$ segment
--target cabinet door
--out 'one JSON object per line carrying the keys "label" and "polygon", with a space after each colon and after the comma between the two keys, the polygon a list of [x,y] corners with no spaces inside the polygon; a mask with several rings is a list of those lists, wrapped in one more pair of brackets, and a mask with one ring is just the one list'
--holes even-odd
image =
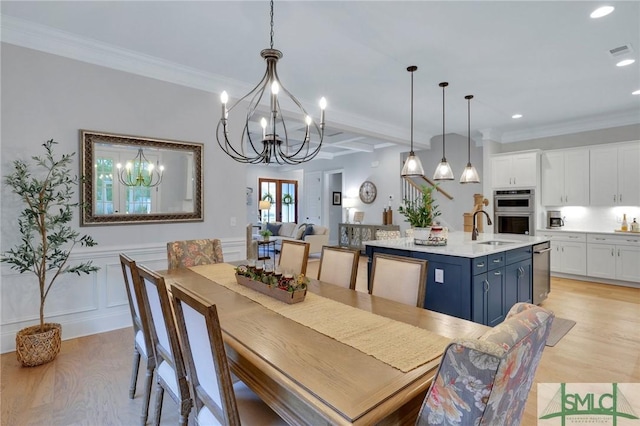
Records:
{"label": "cabinet door", "polygon": [[503,321],[505,316],[505,267],[487,272],[487,279],[489,283],[489,287],[486,293],[486,314],[487,320],[486,325],[493,327],[497,325]]}
{"label": "cabinet door", "polygon": [[615,279],[615,274],[616,261],[615,252],[615,246],[607,244],[588,244],[587,249],[587,257],[588,261],[587,268],[587,275],[596,277]]}
{"label": "cabinet door", "polygon": [[561,268],[562,266],[562,245],[558,242],[551,240],[551,246],[552,250],[550,254],[550,272],[562,272]]}
{"label": "cabinet door", "polygon": [[486,295],[490,285],[487,279],[487,273],[484,273],[473,276],[472,293],[472,321],[478,323],[486,325],[487,324],[486,313]]}
{"label": "cabinet door", "polygon": [[585,149],[583,150],[569,151],[565,152],[564,169],[564,204],[574,206],[585,206],[589,204],[589,151]]}
{"label": "cabinet door", "polygon": [[626,206],[636,206],[640,205],[640,142],[632,145],[620,147],[618,150],[618,204]]}
{"label": "cabinet door", "polygon": [[640,247],[626,246],[618,246],[616,248],[616,279],[635,282],[640,282]]}
{"label": "cabinet door", "polygon": [[512,157],[511,165],[513,186],[522,187],[526,187],[537,186],[537,153],[533,152],[528,152],[530,153],[514,154]]}
{"label": "cabinet door", "polygon": [[590,171],[589,175],[590,197],[590,205],[597,206],[612,206],[617,202],[618,186],[617,182],[618,178],[617,174],[611,170],[618,164],[618,155],[617,148],[592,148],[590,151]]}
{"label": "cabinet door", "polygon": [[[518,278],[518,302],[532,303],[533,284],[532,277],[533,279],[532,260],[526,260],[520,262],[517,264],[519,268],[522,271]],[[508,306],[505,313],[511,308]]]}
{"label": "cabinet door", "polygon": [[556,206],[564,204],[564,156],[562,152],[548,152],[543,154],[542,159],[542,203],[546,206]]}
{"label": "cabinet door", "polygon": [[578,243],[564,242],[562,245],[562,264],[561,271],[567,273],[579,275],[586,275],[586,243]]}
{"label": "cabinet door", "polygon": [[492,183],[493,187],[508,187],[512,185],[511,166],[511,156],[501,156],[492,158]]}

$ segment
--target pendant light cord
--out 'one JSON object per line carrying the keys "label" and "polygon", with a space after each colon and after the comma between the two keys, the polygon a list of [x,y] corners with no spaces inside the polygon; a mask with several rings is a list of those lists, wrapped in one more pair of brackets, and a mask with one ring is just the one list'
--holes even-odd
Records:
{"label": "pendant light cord", "polygon": [[468,97],[467,96],[468,104],[468,164],[470,164],[470,99],[472,98]]}
{"label": "pendant light cord", "polygon": [[443,149],[443,153],[442,162],[446,162],[445,145],[445,87],[449,86],[448,85],[448,82],[442,82],[439,84],[441,88],[442,86],[442,91],[443,119],[442,117],[443,129],[442,139]]}
{"label": "pendant light cord", "polygon": [[411,128],[410,136],[411,147],[410,152],[411,150],[411,154],[413,154],[413,129],[414,125],[413,120],[414,113],[413,115],[414,99],[414,87],[413,82],[414,80],[413,75],[413,71],[411,71],[411,67],[409,67],[409,69],[411,73],[411,110],[410,108],[411,118],[410,122]]}
{"label": "pendant light cord", "polygon": [[270,48],[273,49],[274,29],[274,4],[273,0],[271,0],[270,5]]}

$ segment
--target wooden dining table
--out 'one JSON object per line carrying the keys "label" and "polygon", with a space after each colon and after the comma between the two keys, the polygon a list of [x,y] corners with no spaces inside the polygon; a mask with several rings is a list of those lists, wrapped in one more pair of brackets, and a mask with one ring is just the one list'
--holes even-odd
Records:
{"label": "wooden dining table", "polygon": [[[231,370],[290,425],[363,425],[382,424],[405,425],[414,424],[419,410],[439,363],[440,356],[406,373],[356,349],[285,317],[189,269],[158,271],[165,279],[167,286],[176,285],[199,295],[209,302],[216,304]],[[413,325],[448,338],[479,338],[489,327],[454,317],[402,304],[312,279],[308,287],[308,291],[329,299],[394,320]]]}

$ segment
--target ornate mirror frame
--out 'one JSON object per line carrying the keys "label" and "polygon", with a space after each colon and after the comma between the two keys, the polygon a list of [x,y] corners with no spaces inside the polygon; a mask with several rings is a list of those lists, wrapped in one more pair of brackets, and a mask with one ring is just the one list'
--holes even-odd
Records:
{"label": "ornate mirror frame", "polygon": [[[191,222],[204,220],[203,209],[203,144],[199,143],[147,138],[126,135],[105,133],[87,130],[80,130],[80,138],[82,157],[80,173],[82,177],[81,203],[82,203],[80,226],[87,226],[134,224],[176,222]],[[97,148],[115,151],[121,150],[127,158],[133,158],[139,149],[156,152],[158,156],[167,155],[184,155],[186,159],[186,172],[183,177],[185,182],[192,178],[193,185],[185,190],[188,194],[184,200],[194,203],[187,211],[156,211],[142,214],[114,213],[97,214],[96,191],[95,183],[97,178],[95,169]],[[158,187],[165,183],[166,178],[169,174],[168,169]],[[111,179],[115,179],[116,174],[115,170]]]}

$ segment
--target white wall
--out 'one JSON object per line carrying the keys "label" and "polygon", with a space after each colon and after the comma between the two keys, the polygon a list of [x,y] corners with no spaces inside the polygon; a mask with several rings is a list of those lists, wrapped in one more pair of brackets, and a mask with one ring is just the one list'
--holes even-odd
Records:
{"label": "white wall", "polygon": [[[3,176],[8,173],[13,160],[42,153],[41,144],[52,137],[60,143],[55,148],[58,153],[76,152],[74,170],[80,170],[79,129],[85,129],[133,135],[204,143],[204,222],[85,227],[78,230],[92,235],[99,245],[92,249],[74,251],[73,258],[78,261],[91,260],[103,269],[92,276],[65,276],[53,289],[45,308],[48,320],[62,322],[64,339],[130,325],[130,319],[117,254],[122,251],[146,262],[155,269],[166,269],[166,241],[212,236],[222,239],[225,258],[232,260],[242,258],[245,252],[244,231],[246,211],[245,184],[245,167],[222,154],[215,139],[216,118],[219,114],[218,97],[214,94],[138,76],[3,43],[1,52],[2,108],[0,165]],[[15,331],[35,323],[38,316],[37,281],[29,275],[18,275],[2,263],[1,308],[1,352],[13,350]],[[16,227],[19,201],[3,184],[1,212],[1,249],[4,253],[20,239]],[[79,229],[79,218],[76,213],[72,226]],[[236,226],[231,226],[232,217],[236,219]],[[231,122],[232,126],[238,128],[239,122]]]}

